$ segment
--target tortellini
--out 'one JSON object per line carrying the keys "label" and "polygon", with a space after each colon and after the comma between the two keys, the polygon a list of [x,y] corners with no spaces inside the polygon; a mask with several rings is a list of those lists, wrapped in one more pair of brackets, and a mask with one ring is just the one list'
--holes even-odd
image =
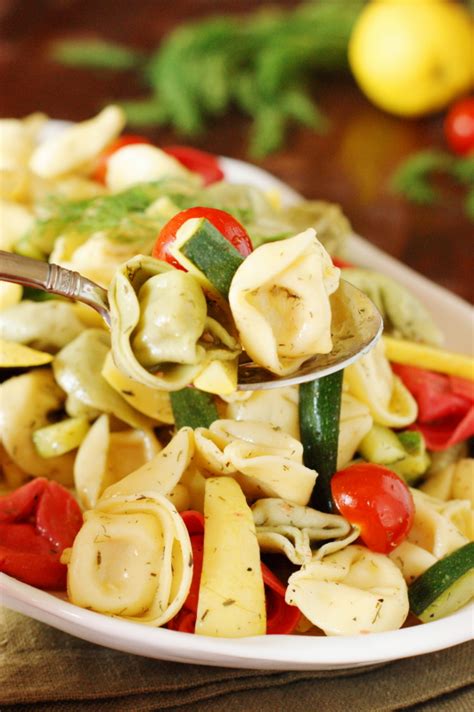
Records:
{"label": "tortellini", "polygon": [[195,178],[198,184],[198,176],[189,172],[186,168],[173,157],[156,146],[144,144],[135,144],[125,146],[115,152],[109,159],[106,174],[106,185],[112,191],[117,192],[141,182],[159,181],[165,178],[175,177],[191,179]]}
{"label": "tortellini", "polygon": [[450,464],[432,475],[421,485],[420,489],[427,494],[442,500],[457,499],[465,499],[470,501],[472,507],[474,508],[474,458],[463,458],[458,461]]}
{"label": "tortellini", "polygon": [[125,124],[125,114],[118,106],[108,106],[95,117],[86,121],[72,125],[41,143],[35,150],[30,159],[30,168],[37,175],[43,178],[55,178],[71,172],[88,166],[91,160],[100,154],[103,150],[121,131]]}
{"label": "tortellini", "polygon": [[[284,554],[292,563],[301,565],[310,562],[313,557],[317,559],[343,548],[357,539],[360,533],[358,527],[352,527],[342,516],[323,513],[309,507],[294,505],[283,499],[267,498],[256,501],[252,507],[252,513],[256,526],[257,538],[261,549],[266,552]],[[315,554],[313,548],[326,539],[330,541],[322,545]]]}
{"label": "tortellini", "polygon": [[101,374],[102,368],[110,347],[109,335],[103,330],[87,329],[57,354],[53,363],[53,369],[56,380],[68,395],[66,409],[71,416],[83,415],[93,418],[100,412],[112,414],[120,420],[135,428],[146,428],[153,424],[151,420],[134,409],[108,384]]}
{"label": "tortellini", "polygon": [[401,573],[395,564],[387,557],[357,545],[350,545],[342,550],[324,557],[322,560],[314,560],[290,576],[285,599],[288,604],[297,606],[310,621],[328,635],[352,635],[397,630],[403,625],[409,610],[407,587]]}
{"label": "tortellini", "polygon": [[68,562],[68,596],[72,603],[99,612],[154,626],[164,625],[180,610],[187,596],[192,579],[193,561],[191,544],[185,524],[176,509],[166,497],[155,492],[142,491],[135,494],[102,499],[94,509],[85,513],[83,525],[75,539],[72,549],[65,552],[63,560]]}
{"label": "tortellini", "polygon": [[116,432],[110,432],[110,418],[104,413],[91,427],[80,446],[74,464],[74,480],[76,492],[79,500],[84,509],[89,509],[95,506],[99,498],[106,488],[135,470],[150,460],[160,451],[161,447],[152,430],[123,430]]}
{"label": "tortellini", "polygon": [[229,292],[229,301],[242,345],[254,362],[279,375],[290,375],[306,360],[315,354],[327,354],[332,350],[331,327],[331,310],[329,295],[338,289],[340,269],[334,267],[329,256],[317,239],[313,228],[308,230],[284,241],[262,245],[247,257],[235,273]]}
{"label": "tortellini", "polygon": [[361,441],[370,430],[373,423],[373,419],[370,413],[368,406],[346,392],[342,392],[341,405],[338,446],[337,469],[342,469],[351,461]]}
{"label": "tortellini", "polygon": [[439,346],[442,342],[442,334],[429,313],[418,299],[408,290],[392,278],[372,270],[357,268],[345,268],[342,274],[343,278],[365,293],[375,304],[384,318],[385,328],[390,332],[409,340],[422,342]]}
{"label": "tortellini", "polygon": [[385,356],[383,343],[381,339],[373,349],[344,370],[344,383],[351,395],[367,405],[375,422],[390,427],[400,428],[412,424],[416,419],[418,411],[416,401],[398,377],[393,374],[390,364]]}
{"label": "tortellini", "polygon": [[195,461],[198,468],[205,476],[218,475],[229,475],[235,478],[248,498],[255,499],[265,496],[281,498],[295,504],[304,505],[308,503],[318,474],[302,464],[303,450],[300,442],[267,423],[249,421],[216,420],[209,429],[199,428],[195,431],[196,456]]}
{"label": "tortellini", "polygon": [[[438,559],[442,558],[467,543],[468,539],[452,521],[452,514],[459,510],[459,505],[453,509],[454,502],[446,503],[426,495],[418,490],[411,488],[415,504],[415,515],[412,527],[407,536],[407,540],[423,548],[431,553]],[[471,509],[468,502],[463,505],[461,500],[461,508]]]}
{"label": "tortellini", "polygon": [[3,339],[27,345],[40,350],[55,353],[78,336],[84,329],[84,325],[76,314],[73,304],[56,300],[50,300],[42,302],[36,302],[25,300],[0,311],[0,334]]}
{"label": "tortellini", "polygon": [[225,410],[227,418],[243,421],[252,420],[269,423],[298,440],[300,436],[298,408],[298,387],[285,387],[281,388],[258,391],[245,391],[236,393],[243,398],[230,397]]}
{"label": "tortellini", "polygon": [[135,380],[149,387],[165,390],[178,390],[188,384],[213,360],[234,360],[240,351],[239,343],[216,320],[208,316],[206,301],[200,286],[192,276],[175,270],[165,263],[143,255],[139,255],[126,263],[118,270],[109,290],[112,322],[111,328],[113,357],[119,369]]}

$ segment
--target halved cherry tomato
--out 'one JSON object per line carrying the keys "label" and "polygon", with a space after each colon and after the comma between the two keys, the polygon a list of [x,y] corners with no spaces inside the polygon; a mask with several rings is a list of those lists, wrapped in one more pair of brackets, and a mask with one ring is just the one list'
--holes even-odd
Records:
{"label": "halved cherry tomato", "polygon": [[341,258],[334,256],[333,255],[332,260],[332,261],[335,267],[341,268],[353,268],[355,265]]}
{"label": "halved cherry tomato", "polygon": [[474,152],[474,97],[469,97],[460,100],[451,107],[445,118],[444,125],[444,130],[447,143],[453,152],[462,155],[466,155]]}
{"label": "halved cherry tomato", "polygon": [[204,185],[208,185],[219,181],[224,178],[224,174],[219,165],[217,157],[210,153],[190,147],[178,145],[169,146],[163,147],[163,151],[177,159],[187,169],[200,175],[204,181]]}
{"label": "halved cherry tomato", "polygon": [[405,538],[412,526],[415,509],[412,496],[405,482],[392,471],[382,466],[370,463],[364,463],[350,466],[334,474],[331,481],[331,490],[334,501],[340,514],[353,524],[361,528],[360,538],[369,549],[376,552],[387,554]]}
{"label": "halved cherry tomato", "polygon": [[71,546],[82,524],[82,516],[79,506],[71,494],[61,485],[43,478],[37,478],[10,494],[0,497],[0,570],[22,581],[41,588],[59,590],[65,588],[66,583],[67,567],[60,562],[60,557],[64,549]]}
{"label": "halved cherry tomato", "polygon": [[245,229],[233,216],[226,212],[218,209],[207,207],[194,207],[177,213],[161,230],[152,251],[152,257],[165,261],[176,268],[186,271],[169,252],[169,248],[176,238],[179,228],[188,220],[192,218],[205,218],[217,228],[228,242],[232,244],[242,256],[247,257],[252,251],[252,244],[249,236]]}
{"label": "halved cherry tomato", "polygon": [[91,176],[92,179],[100,183],[105,184],[108,162],[111,156],[120,149],[126,146],[134,144],[151,144],[152,142],[145,137],[138,135],[124,134],[111,143],[99,156]]}

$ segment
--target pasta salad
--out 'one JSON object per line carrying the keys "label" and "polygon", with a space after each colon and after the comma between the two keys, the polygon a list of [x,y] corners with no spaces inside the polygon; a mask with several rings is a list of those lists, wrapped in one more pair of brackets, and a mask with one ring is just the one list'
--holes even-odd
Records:
{"label": "pasta salad", "polygon": [[[474,431],[473,360],[441,349],[442,336],[424,306],[392,278],[344,261],[344,243],[351,227],[337,206],[312,200],[285,207],[276,193],[227,183],[215,156],[184,147],[158,148],[142,137],[122,135],[124,117],[113,105],[93,118],[40,141],[47,118],[41,115],[1,122],[9,138],[0,149],[0,186],[3,209],[0,248],[67,266],[109,289],[111,331],[86,307],[0,281],[0,486],[0,571],[45,590],[66,590],[71,603],[111,616],[193,634],[228,638],[281,633],[343,635],[387,631],[448,615],[471,600],[474,580],[473,461],[467,444]],[[384,316],[385,334],[374,349],[342,372],[303,385],[246,392],[237,390],[237,366],[243,354],[276,375],[291,375],[309,356],[331,352],[336,321],[350,319],[350,307],[337,299],[341,277],[368,294]]]}

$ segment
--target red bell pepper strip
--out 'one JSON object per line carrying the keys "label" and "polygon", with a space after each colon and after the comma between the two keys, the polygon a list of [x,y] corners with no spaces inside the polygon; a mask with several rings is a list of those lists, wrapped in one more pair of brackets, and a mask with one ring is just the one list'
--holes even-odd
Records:
{"label": "red bell pepper strip", "polygon": [[293,632],[301,618],[301,613],[299,609],[286,603],[285,599],[286,587],[265,564],[261,563],[262,574],[265,587],[266,602],[267,622],[267,634],[289,634]]}
{"label": "red bell pepper strip", "polygon": [[82,516],[79,506],[70,493],[61,485],[43,478],[37,478],[10,494],[0,497],[0,570],[24,582],[46,589],[63,590],[66,586],[67,567],[60,563],[60,557],[64,549],[71,546],[82,524]]}
{"label": "red bell pepper strip", "polygon": [[[190,590],[181,610],[166,624],[169,629],[181,632],[194,633],[198,606],[199,590],[203,559],[204,529],[204,518],[202,514],[192,510],[181,512],[181,515],[190,535],[193,554],[193,575]],[[267,615],[267,634],[284,634],[291,633],[295,628],[301,617],[301,613],[296,607],[288,605],[285,601],[285,595],[286,587],[271,571],[263,562],[261,566],[265,588]]]}
{"label": "red bell pepper strip", "polygon": [[416,399],[418,406],[418,421],[410,427],[421,432],[429,449],[436,451],[443,450],[474,435],[474,386],[472,382],[465,379],[432,372],[416,367],[397,364],[392,364],[393,371],[400,377],[404,384]]}

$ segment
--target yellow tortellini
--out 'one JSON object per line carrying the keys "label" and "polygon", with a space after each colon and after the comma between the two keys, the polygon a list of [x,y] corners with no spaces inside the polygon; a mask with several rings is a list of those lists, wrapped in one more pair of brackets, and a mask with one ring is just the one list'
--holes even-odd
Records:
{"label": "yellow tortellini", "polygon": [[[273,553],[283,553],[292,563],[301,565],[310,562],[313,558],[318,559],[345,547],[357,539],[360,533],[358,527],[352,527],[342,516],[323,513],[309,507],[295,505],[281,499],[266,498],[256,501],[252,507],[252,512],[256,528],[257,538],[262,551]],[[314,545],[325,540],[330,540],[314,552]]]}
{"label": "yellow tortellini", "polygon": [[197,281],[190,275],[175,270],[165,263],[143,255],[139,255],[123,265],[117,272],[109,290],[112,321],[112,349],[114,360],[119,369],[135,380],[151,388],[166,390],[178,390],[191,382],[213,360],[235,360],[241,349],[238,343],[224,327],[208,315],[205,297]]}
{"label": "yellow tortellini", "polygon": [[232,281],[229,293],[229,301],[242,345],[254,362],[279,375],[290,375],[306,360],[315,354],[329,353],[332,348],[330,295],[338,289],[340,269],[334,267],[330,257],[316,237],[314,229],[310,229],[283,242],[273,242],[261,246],[248,256],[237,270]]}
{"label": "yellow tortellini", "polygon": [[216,420],[209,429],[199,428],[195,431],[196,456],[195,461],[198,468],[205,476],[218,475],[232,475],[240,485],[245,495],[251,499],[261,498],[262,496],[282,498],[295,504],[304,505],[308,504],[318,473],[302,465],[303,449],[301,443],[268,423],[253,421]]}
{"label": "yellow tortellini", "polygon": [[100,154],[111,141],[118,136],[125,124],[125,114],[118,106],[109,106],[104,109],[94,118],[67,127],[41,143],[32,154],[30,161],[30,169],[37,175],[43,178],[56,178],[83,168],[88,168],[91,161]]}
{"label": "yellow tortellini", "polygon": [[341,399],[341,405],[338,446],[337,469],[342,469],[351,461],[361,441],[370,430],[373,423],[373,419],[367,405],[356,398],[349,393],[343,391]]}
{"label": "yellow tortellini", "polygon": [[109,499],[101,499],[94,509],[85,513],[83,526],[76,537],[72,548],[63,554],[63,560],[68,563],[68,596],[72,603],[99,612],[154,626],[164,625],[180,610],[187,596],[192,578],[193,564],[191,544],[184,522],[174,506],[166,497],[155,492],[142,491],[132,495],[116,496]]}
{"label": "yellow tortellini", "polygon": [[402,626],[408,614],[409,608],[407,586],[397,566],[387,556],[370,551],[364,547],[353,544],[320,560],[314,560],[290,576],[285,599],[288,604],[297,606],[310,621],[328,635],[349,635],[396,630]]}
{"label": "yellow tortellini", "polygon": [[225,409],[227,418],[243,421],[252,420],[269,423],[298,440],[300,436],[299,427],[298,402],[298,387],[286,387],[259,391],[248,391],[236,392],[240,396],[244,396],[238,398],[230,397]]}
{"label": "yellow tortellini", "polygon": [[420,489],[427,494],[442,500],[457,499],[464,499],[469,501],[474,509],[474,458],[462,458],[456,462],[452,463],[436,472],[432,475],[421,485]]}
{"label": "yellow tortellini", "polygon": [[125,477],[153,458],[161,449],[160,444],[152,430],[139,430],[133,429],[110,432],[110,417],[103,413],[91,427],[80,446],[74,464],[74,480],[76,492],[79,500],[84,509],[89,509],[95,506],[99,498],[106,488]]}
{"label": "yellow tortellini", "polygon": [[374,422],[390,427],[400,428],[412,424],[416,419],[418,411],[416,401],[398,377],[393,374],[389,363],[385,356],[383,343],[381,339],[373,349],[344,370],[344,383],[350,394],[367,405],[373,418]]}

